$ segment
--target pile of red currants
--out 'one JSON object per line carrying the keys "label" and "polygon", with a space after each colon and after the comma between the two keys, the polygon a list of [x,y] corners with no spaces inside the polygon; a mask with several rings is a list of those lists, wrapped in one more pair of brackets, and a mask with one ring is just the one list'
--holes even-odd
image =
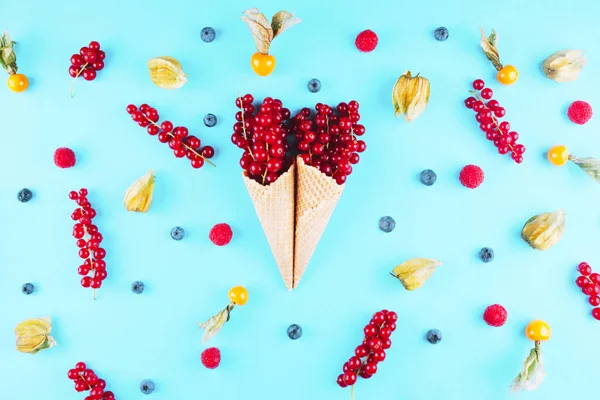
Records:
{"label": "pile of red currants", "polygon": [[340,185],[344,184],[348,175],[352,174],[352,165],[357,164],[360,159],[359,153],[364,152],[367,144],[362,140],[358,140],[356,136],[362,136],[365,132],[365,127],[358,123],[360,116],[358,112],[359,106],[357,101],[353,100],[347,103],[339,103],[334,111],[332,107],[319,103],[315,107],[316,113],[313,118],[310,108],[304,108],[291,119],[292,131],[295,135],[299,154],[305,163],[318,169],[324,174],[333,178]]}
{"label": "pile of red currants", "polygon": [[521,144],[516,144],[519,137],[518,132],[510,131],[510,123],[506,121],[499,123],[499,119],[504,117],[506,113],[505,109],[501,107],[498,101],[492,99],[493,95],[492,89],[485,87],[484,81],[480,79],[476,79],[473,83],[474,91],[469,91],[474,95],[465,99],[465,106],[470,109],[476,112],[476,119],[480,124],[480,129],[486,133],[486,138],[494,143],[500,154],[506,154],[511,151],[513,161],[517,163],[523,163],[523,154],[527,148]]}
{"label": "pile of red currants", "polygon": [[75,223],[72,234],[77,239],[76,244],[79,249],[79,257],[85,260],[79,267],[77,272],[84,277],[81,280],[81,287],[88,288],[99,289],[107,276],[105,259],[106,251],[100,246],[103,239],[102,235],[98,232],[98,227],[92,223],[93,219],[96,215],[96,211],[91,205],[87,198],[88,190],[82,187],[78,192],[72,190],[69,194],[69,198],[77,203],[78,207],[74,211],[71,216]]}
{"label": "pile of red currants", "polygon": [[592,309],[592,315],[596,320],[600,320],[600,274],[596,273],[592,273],[592,269],[588,263],[583,262],[578,265],[578,270],[581,275],[576,280],[577,286],[581,288],[583,293],[589,296],[589,304],[596,308]]}
{"label": "pile of red currants", "polygon": [[116,400],[112,391],[104,391],[106,387],[106,381],[98,377],[93,370],[87,368],[86,364],[82,362],[78,362],[74,369],[70,369],[67,374],[69,379],[73,380],[75,384],[75,390],[78,392],[90,391],[89,395],[84,400]]}
{"label": "pile of red currants", "polygon": [[188,128],[182,126],[174,127],[171,121],[164,121],[158,126],[159,115],[156,109],[146,104],[142,104],[139,108],[132,104],[129,104],[126,109],[133,121],[137,122],[140,127],[147,128],[148,135],[157,136],[160,143],[168,143],[169,147],[173,150],[175,157],[180,158],[187,157],[190,161],[193,168],[201,168],[207,162],[212,165],[215,166],[209,159],[213,157],[215,153],[214,147],[208,146],[201,146],[201,142],[199,138],[189,134]]}
{"label": "pile of red currants", "polygon": [[[76,79],[81,75],[85,80],[90,81],[95,79],[98,71],[102,70],[104,67],[105,52],[100,49],[100,45],[97,41],[93,41],[86,47],[82,47],[79,54],[73,54],[71,57],[71,65],[69,68],[69,74]],[[71,98],[72,94],[73,85],[71,88]]]}
{"label": "pile of red currants", "polygon": [[240,110],[235,114],[236,122],[233,127],[234,132],[231,137],[231,142],[244,151],[240,160],[240,165],[248,177],[263,185],[268,185],[276,181],[281,175],[287,171],[293,162],[293,157],[286,157],[286,153],[290,150],[290,145],[287,140],[289,130],[284,124],[290,117],[290,110],[283,107],[281,100],[266,97],[258,109],[252,104],[254,100],[253,95],[247,94],[237,98],[235,104]]}
{"label": "pile of red currants", "polygon": [[337,381],[338,385],[343,388],[349,386],[353,386],[356,382],[359,376],[365,379],[371,378],[377,371],[378,363],[385,360],[386,355],[385,350],[391,348],[391,342],[390,337],[392,333],[396,328],[397,315],[394,311],[383,310],[375,313],[368,324],[364,327],[364,339],[361,345],[357,346],[355,350],[355,355],[350,358],[343,366],[343,373],[338,376]]}

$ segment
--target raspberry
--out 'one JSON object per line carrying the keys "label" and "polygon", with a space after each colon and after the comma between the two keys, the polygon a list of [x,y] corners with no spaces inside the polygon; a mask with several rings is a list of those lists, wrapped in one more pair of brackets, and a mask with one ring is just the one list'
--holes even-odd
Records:
{"label": "raspberry", "polygon": [[498,327],[504,325],[507,319],[507,311],[502,305],[498,304],[494,304],[487,307],[483,315],[483,318],[486,323],[491,326]]}
{"label": "raspberry", "polygon": [[219,246],[223,246],[227,245],[231,241],[233,234],[231,227],[225,223],[221,223],[216,225],[211,229],[209,234],[209,238],[215,245]]}
{"label": "raspberry", "polygon": [[468,188],[472,189],[476,188],[483,182],[484,178],[484,174],[483,170],[479,167],[475,165],[467,165],[461,170],[459,178],[462,185]]}
{"label": "raspberry", "polygon": [[206,368],[213,369],[217,368],[219,366],[221,358],[220,350],[214,347],[212,347],[204,350],[201,355],[201,362]]}
{"label": "raspberry", "polygon": [[376,47],[378,43],[378,37],[376,33],[371,30],[365,30],[358,34],[355,41],[355,44],[358,50],[362,52],[369,52],[373,51]]}
{"label": "raspberry", "polygon": [[75,166],[76,160],[75,153],[71,149],[64,147],[56,149],[54,156],[54,164],[60,168],[69,168]]}
{"label": "raspberry", "polygon": [[588,122],[593,115],[592,108],[588,102],[578,100],[574,102],[569,106],[568,111],[568,116],[571,121],[577,124],[582,125]]}

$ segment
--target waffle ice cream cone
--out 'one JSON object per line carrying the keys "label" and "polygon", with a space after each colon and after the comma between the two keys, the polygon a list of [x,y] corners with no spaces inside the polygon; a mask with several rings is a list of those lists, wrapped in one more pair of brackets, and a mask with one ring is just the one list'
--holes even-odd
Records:
{"label": "waffle ice cream cone", "polygon": [[272,184],[264,186],[249,178],[244,173],[243,178],[268,242],[286,286],[291,291],[293,283],[294,237],[295,188],[296,174],[294,164],[288,171],[282,175]]}
{"label": "waffle ice cream cone", "polygon": [[325,175],[316,168],[305,164],[300,156],[296,161],[297,169],[297,182],[296,209],[295,213],[296,221],[294,251],[293,288],[297,287],[315,250],[342,193],[344,186],[336,183],[334,179]]}

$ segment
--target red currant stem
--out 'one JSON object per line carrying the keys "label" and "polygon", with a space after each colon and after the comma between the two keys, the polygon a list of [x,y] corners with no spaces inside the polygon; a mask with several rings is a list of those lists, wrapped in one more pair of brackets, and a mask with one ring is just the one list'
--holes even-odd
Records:
{"label": "red currant stem", "polygon": [[[491,117],[493,122],[501,136],[503,136],[503,132],[499,129],[499,125],[497,120],[491,109],[487,107],[487,105],[479,95],[479,93],[475,91],[471,90],[470,93],[477,97],[478,100],[482,102],[485,108],[486,109],[491,111],[492,112],[492,116]],[[514,153],[514,149],[512,145],[507,143],[507,145],[510,149],[510,151]],[[509,132],[505,133],[508,134],[508,133]]]}
{"label": "red currant stem", "polygon": [[[240,101],[241,110],[242,122],[243,135],[246,140],[248,144],[248,149],[249,153],[253,160],[255,160],[255,158],[250,147],[250,145],[249,141],[247,137],[247,133],[245,125],[245,115],[243,101],[242,97],[238,95],[238,98]],[[263,183],[264,185],[264,181],[263,179]]]}
{"label": "red currant stem", "polygon": [[77,79],[89,63],[86,62],[77,73],[73,80],[72,87],[71,85],[70,92],[70,97],[73,98],[73,91],[74,85]]}
{"label": "red currant stem", "polygon": [[351,400],[354,400],[354,389],[355,385],[352,385],[351,390]]}
{"label": "red currant stem", "polygon": [[[182,142],[182,144],[186,149],[190,150],[195,154],[200,157],[204,159],[204,161],[210,164],[214,167],[216,167],[216,165],[202,155],[197,152],[186,144]],[[148,122],[157,127],[160,129],[163,129],[157,124],[151,120],[143,113],[144,116]],[[172,138],[174,138],[174,135],[170,132],[165,132]]]}

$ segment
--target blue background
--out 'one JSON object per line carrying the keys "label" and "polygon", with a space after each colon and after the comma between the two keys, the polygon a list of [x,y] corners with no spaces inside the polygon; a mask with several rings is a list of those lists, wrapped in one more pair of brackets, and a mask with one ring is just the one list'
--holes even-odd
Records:
{"label": "blue background", "polygon": [[[65,374],[78,361],[84,361],[107,381],[119,400],[144,398],[137,386],[145,377],[156,381],[155,399],[349,399],[349,389],[340,389],[334,381],[362,336],[362,328],[374,311],[387,307],[400,315],[392,347],[374,379],[358,381],[356,399],[511,399],[508,388],[532,345],[522,332],[531,319],[546,319],[554,329],[551,341],[543,343],[548,377],[537,391],[523,395],[529,399],[561,399],[589,396],[598,372],[600,322],[593,320],[587,299],[574,284],[577,263],[584,260],[600,271],[598,185],[573,165],[556,169],[544,159],[549,146],[564,143],[575,155],[600,157],[599,117],[580,127],[568,121],[565,108],[578,98],[600,106],[597,21],[600,6],[592,0],[582,0],[570,7],[553,1],[453,2],[261,1],[243,2],[153,1],[5,1],[2,22],[16,41],[20,71],[30,77],[30,89],[20,95],[1,89],[2,123],[0,206],[0,390],[4,399],[82,399]],[[240,175],[239,152],[230,142],[237,92],[279,98],[292,110],[319,102],[359,101],[368,148],[352,176],[298,290],[286,292]],[[91,290],[79,287],[77,250],[71,232],[69,191],[87,186],[107,252],[108,278],[94,303]],[[217,166],[195,170],[131,121],[124,106],[148,102],[165,118],[185,126],[217,150]],[[480,77],[489,82],[527,150],[522,166],[497,153],[479,130],[473,114],[462,106],[473,79]],[[268,78],[256,77],[248,64],[255,47],[240,12],[254,6],[269,16],[281,9],[293,11],[304,21],[276,39],[271,50],[279,64]],[[230,323],[207,345],[221,348],[223,359],[218,370],[206,370],[200,362],[202,332],[196,326],[227,304],[227,289],[242,283],[250,292],[249,304],[234,310]],[[396,80],[407,68],[431,80],[431,102],[419,119],[410,124],[394,117],[389,94]],[[530,216],[564,207],[570,216],[560,244],[545,253],[532,250],[519,238],[520,228]],[[57,347],[34,356],[15,352],[13,327],[24,318],[52,316]],[[91,40],[98,40],[107,54],[106,67],[94,82],[77,81],[74,99],[69,98],[69,56]],[[590,61],[577,82],[560,84],[547,80],[541,71],[542,59],[564,48],[583,48]],[[413,257],[438,258],[445,263],[421,289],[409,293],[388,274],[396,264]],[[495,71],[478,48],[480,25],[498,30],[501,59],[518,67],[520,80],[509,88],[495,82]],[[163,54],[179,58],[190,81],[181,89],[169,92],[153,85],[148,76],[146,60]],[[127,186],[150,169],[156,170],[155,200],[148,214],[127,213],[122,203]],[[462,166],[472,163],[483,167],[486,180],[476,191],[461,187],[457,177]],[[486,305],[503,303],[510,317],[502,328],[489,328],[481,318]],[[215,247],[207,238],[209,229],[218,222],[230,223],[235,239],[225,248]],[[354,46],[355,34],[368,27],[379,33],[379,47],[370,54],[359,53]],[[76,167],[64,171],[53,166],[52,152],[61,145],[73,148],[79,158]],[[437,171],[439,181],[431,188],[419,184],[418,173],[426,167]],[[382,215],[392,215],[398,223],[392,234],[381,233],[376,226]],[[298,342],[287,339],[286,328],[290,323],[301,324],[305,334]],[[433,347],[423,338],[430,327],[443,331],[443,342]],[[488,265],[476,257],[482,246],[494,247],[496,259]],[[210,45],[200,41],[200,29],[213,25],[218,37]],[[14,196],[24,186],[36,193],[31,203],[20,204]],[[448,42],[435,42],[432,31],[443,24],[451,31]],[[168,231],[177,224],[187,229],[184,241],[172,241]],[[216,128],[205,128],[201,118],[210,111],[220,119]],[[142,279],[148,287],[143,295],[131,294],[130,283]],[[315,77],[324,85],[318,94],[308,93],[305,83]],[[33,282],[37,291],[28,297],[19,293],[22,283]]]}

